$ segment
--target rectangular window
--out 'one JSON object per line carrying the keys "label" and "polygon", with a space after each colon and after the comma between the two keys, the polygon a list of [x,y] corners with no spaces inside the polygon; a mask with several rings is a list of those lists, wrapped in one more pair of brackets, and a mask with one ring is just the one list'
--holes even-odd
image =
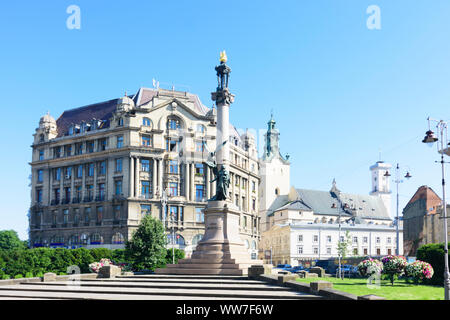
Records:
{"label": "rectangular window", "polygon": [[42,183],[43,181],[43,170],[38,170],[37,173],[37,181],[38,183]]}
{"label": "rectangular window", "polygon": [[318,242],[318,235],[313,235],[313,242]]}
{"label": "rectangular window", "polygon": [[199,176],[203,176],[204,174],[204,165],[202,164],[197,163],[196,165],[195,163],[195,175]]}
{"label": "rectangular window", "polygon": [[363,243],[368,243],[368,237],[363,237]]}
{"label": "rectangular window", "polygon": [[99,162],[99,175],[105,175],[106,173],[106,161],[103,161]]}
{"label": "rectangular window", "polygon": [[171,222],[173,218],[173,221],[178,221],[178,207],[174,206],[169,206],[169,215]]}
{"label": "rectangular window", "polygon": [[71,156],[72,154],[72,145],[67,145],[65,146],[64,147],[64,156],[67,157]]}
{"label": "rectangular window", "polygon": [[326,251],[327,249],[327,254],[330,255],[331,255],[331,247],[327,247]]}
{"label": "rectangular window", "polygon": [[54,172],[54,180],[59,181],[61,178],[61,168],[58,168],[54,169],[53,174]]}
{"label": "rectangular window", "polygon": [[59,188],[55,188],[54,191],[54,199],[57,205],[60,201],[60,190]]}
{"label": "rectangular window", "polygon": [[118,196],[122,195],[122,180],[117,180],[114,182],[115,186],[115,195],[119,195]]}
{"label": "rectangular window", "polygon": [[61,156],[61,146],[57,146],[59,147],[54,147],[54,158],[60,158]]}
{"label": "rectangular window", "polygon": [[117,148],[122,148],[124,143],[124,140],[123,135],[119,135],[118,137],[117,135],[117,139],[116,144]]}
{"label": "rectangular window", "polygon": [[199,202],[203,201],[204,200],[205,192],[205,187],[204,185],[200,185],[196,184],[195,186],[196,190],[196,201]]}
{"label": "rectangular window", "polygon": [[256,191],[256,185],[255,181],[252,181],[252,192],[255,193]]}
{"label": "rectangular window", "polygon": [[86,144],[87,153],[93,153],[94,151],[94,141],[87,141]]}
{"label": "rectangular window", "polygon": [[93,199],[93,185],[86,185],[86,192],[85,201],[92,201]]}
{"label": "rectangular window", "polygon": [[364,255],[368,255],[368,249],[366,248],[363,249]]}
{"label": "rectangular window", "polygon": [[63,224],[66,225],[67,225],[68,221],[69,211],[68,209],[64,209],[63,212]]}
{"label": "rectangular window", "polygon": [[149,199],[151,197],[150,188],[150,181],[142,181],[141,184],[141,192],[142,196],[146,199]]}
{"label": "rectangular window", "polygon": [[353,248],[353,255],[358,255],[358,248]]}
{"label": "rectangular window", "polygon": [[119,159],[115,159],[115,172],[120,173],[118,172],[122,172],[122,165],[123,163],[122,158],[117,158]]}
{"label": "rectangular window", "polygon": [[318,254],[318,247],[314,247],[313,249],[313,253],[316,254]]}
{"label": "rectangular window", "polygon": [[358,243],[358,238],[357,237],[353,237],[353,243]]}
{"label": "rectangular window", "polygon": [[74,203],[78,203],[81,202],[82,191],[82,187],[80,186],[76,186],[75,189],[75,196],[73,200]]}
{"label": "rectangular window", "polygon": [[102,222],[103,214],[103,208],[104,207],[100,206],[95,209],[97,209],[96,214],[96,221],[98,224]]}
{"label": "rectangular window", "polygon": [[71,199],[71,189],[70,187],[66,187],[65,189],[64,187],[64,203],[69,203]]}
{"label": "rectangular window", "polygon": [[150,215],[151,213],[151,205],[147,205],[141,204],[141,216]]}
{"label": "rectangular window", "polygon": [[83,165],[78,165],[77,168],[77,178],[82,178],[83,174]]}
{"label": "rectangular window", "polygon": [[42,203],[42,189],[36,189],[36,202],[38,203]]}
{"label": "rectangular window", "polygon": [[252,199],[252,210],[256,211],[256,199]]}
{"label": "rectangular window", "polygon": [[81,141],[80,143],[76,143],[75,146],[75,155],[81,155],[83,152],[83,144]]}
{"label": "rectangular window", "polygon": [[65,172],[64,177],[65,175],[65,179],[70,180],[72,176],[72,167],[66,167],[64,171]]}
{"label": "rectangular window", "polygon": [[84,210],[84,220],[85,224],[89,224],[90,220],[91,209],[90,207],[86,207]]}
{"label": "rectangular window", "polygon": [[142,145],[147,147],[151,147],[152,145],[152,137],[147,135],[143,135],[142,138]]}
{"label": "rectangular window", "polygon": [[179,166],[178,161],[174,160],[170,160],[172,161],[169,161],[169,173],[176,174],[178,174],[179,170]]}
{"label": "rectangular window", "polygon": [[90,163],[89,165],[88,163],[88,176],[92,177],[93,175],[94,177],[94,163]]}
{"label": "rectangular window", "polygon": [[150,171],[150,160],[146,159],[141,159],[141,171],[148,172]]}
{"label": "rectangular window", "polygon": [[44,159],[44,150],[39,150],[39,161],[45,160]]}
{"label": "rectangular window", "polygon": [[96,200],[101,201],[105,200],[105,184],[103,183],[99,183],[98,186],[98,199]]}
{"label": "rectangular window", "polygon": [[376,243],[380,243],[380,237],[376,237]]}
{"label": "rectangular window", "polygon": [[195,208],[196,212],[196,222],[200,223],[204,223],[204,217],[203,208]]}
{"label": "rectangular window", "polygon": [[172,183],[169,183],[169,195],[172,196],[178,196],[178,183],[174,182],[170,182]]}
{"label": "rectangular window", "polygon": [[328,235],[327,238],[327,242],[330,243],[332,242],[332,238],[331,235]]}
{"label": "rectangular window", "polygon": [[298,235],[298,242],[303,242],[303,235]]}
{"label": "rectangular window", "polygon": [[107,138],[103,138],[98,140],[98,151],[105,151],[107,147]]}
{"label": "rectangular window", "polygon": [[119,205],[117,205],[113,207],[114,219],[116,221],[120,220],[121,210],[121,206]]}
{"label": "rectangular window", "polygon": [[298,249],[298,254],[303,254],[303,246],[299,246],[297,247]]}
{"label": "rectangular window", "polygon": [[387,243],[390,244],[391,244],[391,237],[388,237],[387,239]]}

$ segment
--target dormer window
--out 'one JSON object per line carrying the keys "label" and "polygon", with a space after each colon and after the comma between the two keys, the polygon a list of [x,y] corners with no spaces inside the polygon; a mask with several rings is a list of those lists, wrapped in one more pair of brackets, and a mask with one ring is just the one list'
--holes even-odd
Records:
{"label": "dormer window", "polygon": [[68,130],[68,135],[73,135],[74,133],[74,127],[72,126],[70,126]]}
{"label": "dormer window", "polygon": [[123,118],[119,118],[117,121],[117,126],[123,126]]}
{"label": "dormer window", "polygon": [[44,138],[44,134],[40,134],[39,137],[39,142],[44,142],[45,136]]}

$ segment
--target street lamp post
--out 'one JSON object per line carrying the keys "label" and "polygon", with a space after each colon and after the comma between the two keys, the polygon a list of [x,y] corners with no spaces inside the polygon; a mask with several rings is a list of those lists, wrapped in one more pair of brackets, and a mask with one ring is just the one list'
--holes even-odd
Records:
{"label": "street lamp post", "polygon": [[439,148],[439,144],[437,144],[437,150],[441,155],[441,169],[442,173],[443,205],[443,215],[442,219],[444,219],[444,263],[445,267],[444,272],[444,284],[445,300],[450,300],[450,277],[448,259],[448,247],[447,214],[447,208],[445,194],[445,172],[444,163],[445,165],[444,157],[445,149],[448,145],[448,141],[447,137],[448,131],[447,132],[448,122],[441,120],[437,120],[428,118],[429,128],[424,139],[421,141],[431,145],[435,142],[439,140],[430,129],[430,121],[436,122],[437,131],[440,136],[440,151]]}
{"label": "street lamp post", "polygon": [[[400,222],[399,213],[399,184],[404,182],[404,181],[400,179],[400,168],[399,163],[397,163],[396,170],[396,178],[394,181],[396,184],[396,224],[396,255],[400,255],[399,244],[400,244],[399,237],[399,220]],[[408,170],[404,177],[407,179],[409,179],[412,177],[409,171]],[[384,176],[386,177],[390,177],[391,175],[387,170]]]}

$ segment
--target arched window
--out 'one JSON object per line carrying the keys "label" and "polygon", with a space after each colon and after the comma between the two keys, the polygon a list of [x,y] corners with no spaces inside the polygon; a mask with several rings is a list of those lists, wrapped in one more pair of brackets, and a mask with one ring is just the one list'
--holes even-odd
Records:
{"label": "arched window", "polygon": [[145,126],[149,126],[149,128],[152,124],[152,123],[150,119],[146,117],[144,117],[143,120],[143,125]]}
{"label": "arched window", "polygon": [[198,243],[203,237],[203,235],[202,234],[198,234],[194,236],[192,240],[192,245],[196,246]]}
{"label": "arched window", "polygon": [[247,249],[249,249],[250,245],[249,246],[249,242],[246,238],[245,243],[246,250]]}
{"label": "arched window", "polygon": [[167,129],[170,130],[176,130],[181,128],[181,121],[178,117],[174,116],[170,116],[167,121]]}
{"label": "arched window", "polygon": [[254,250],[256,250],[256,242],[257,241],[253,240],[251,245],[251,249]]}
{"label": "arched window", "polygon": [[99,245],[103,244],[103,237],[98,233],[94,233],[93,235],[92,233],[90,244],[93,245]]}
{"label": "arched window", "polygon": [[115,233],[112,237],[112,244],[123,244],[124,242],[124,237],[121,233],[117,232],[119,233]]}
{"label": "arched window", "polygon": [[275,191],[275,195],[279,195],[279,188],[276,188]]}

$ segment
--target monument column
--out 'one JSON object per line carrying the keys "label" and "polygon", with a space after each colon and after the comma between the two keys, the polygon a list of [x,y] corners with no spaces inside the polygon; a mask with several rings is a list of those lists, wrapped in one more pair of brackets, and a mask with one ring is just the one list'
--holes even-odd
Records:
{"label": "monument column", "polygon": [[[226,64],[227,59],[225,52],[221,52],[220,66],[216,66],[218,85],[216,91],[212,93],[212,100],[216,102],[217,110],[217,120],[216,151],[211,153],[207,163],[208,169],[212,168],[215,180],[215,194],[210,198],[204,211],[205,215],[205,233],[202,239],[197,245],[195,250],[189,259],[180,259],[177,264],[169,265],[164,269],[155,269],[156,274],[178,274],[231,275],[243,275],[248,273],[248,267],[262,264],[262,260],[252,260],[249,253],[239,235],[240,210],[230,201],[228,194],[230,180],[228,168],[229,164],[229,108],[235,97],[228,91],[228,78],[231,70]],[[194,198],[194,171],[195,165],[191,164],[190,172],[191,178],[191,185],[190,195]]]}

